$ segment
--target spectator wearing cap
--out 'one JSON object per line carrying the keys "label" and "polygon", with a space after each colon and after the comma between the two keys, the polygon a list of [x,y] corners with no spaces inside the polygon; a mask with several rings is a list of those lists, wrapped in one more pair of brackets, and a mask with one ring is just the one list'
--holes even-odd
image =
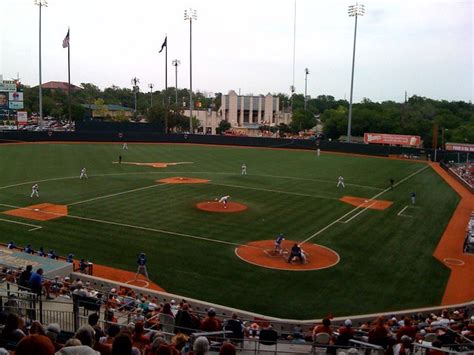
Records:
{"label": "spectator wearing cap", "polygon": [[202,336],[201,336],[197,338],[194,343],[193,346],[194,355],[207,355],[209,352],[209,342],[207,338]]}
{"label": "spectator wearing cap", "polygon": [[216,313],[214,309],[215,308],[210,308],[207,313],[207,317],[202,321],[200,326],[200,330],[207,332],[212,332],[222,330],[222,326],[221,321],[217,318],[216,317]]}
{"label": "spectator wearing cap", "polygon": [[38,355],[55,355],[55,349],[53,344],[49,338],[43,335],[35,334],[34,335],[30,335],[23,338],[18,344],[16,348],[15,355],[31,355],[33,354]]}
{"label": "spectator wearing cap", "polygon": [[352,327],[352,322],[350,319],[346,319],[343,326],[341,326],[338,330],[339,335],[337,337],[335,343],[335,345],[345,346],[349,346],[350,344],[348,340],[353,339],[355,332],[353,328]]}
{"label": "spectator wearing cap", "polygon": [[64,346],[58,342],[58,337],[61,331],[60,325],[56,323],[50,323],[47,328],[45,335],[51,340],[54,346],[55,350],[56,351],[58,351]]}

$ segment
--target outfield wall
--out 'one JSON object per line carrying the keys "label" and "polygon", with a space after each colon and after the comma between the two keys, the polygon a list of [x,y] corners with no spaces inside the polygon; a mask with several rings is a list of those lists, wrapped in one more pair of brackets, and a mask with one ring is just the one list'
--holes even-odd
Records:
{"label": "outfield wall", "polygon": [[[113,126],[105,131],[94,131],[87,128],[81,131],[69,132],[63,132],[51,131],[47,132],[15,131],[0,132],[0,143],[13,142],[50,142],[65,141],[78,142],[82,141],[95,142],[129,142],[160,143],[183,143],[261,147],[295,149],[308,149],[315,150],[319,147],[322,151],[326,151],[381,156],[399,155],[416,156],[424,160],[429,155],[433,160],[435,155],[433,150],[376,145],[330,141],[324,140],[320,141],[305,139],[295,139],[277,138],[210,135],[172,134],[155,133],[146,130],[121,132],[119,126]],[[442,151],[438,151],[436,157],[438,161],[443,159],[444,155]]]}

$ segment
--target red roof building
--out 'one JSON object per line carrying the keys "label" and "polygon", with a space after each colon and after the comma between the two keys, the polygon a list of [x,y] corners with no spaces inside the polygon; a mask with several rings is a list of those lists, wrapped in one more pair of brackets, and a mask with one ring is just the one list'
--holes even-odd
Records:
{"label": "red roof building", "polygon": [[[66,82],[55,81],[52,81],[42,84],[42,88],[45,89],[50,89],[67,91],[68,89],[68,83]],[[70,87],[71,91],[80,90],[83,88],[71,84]]]}

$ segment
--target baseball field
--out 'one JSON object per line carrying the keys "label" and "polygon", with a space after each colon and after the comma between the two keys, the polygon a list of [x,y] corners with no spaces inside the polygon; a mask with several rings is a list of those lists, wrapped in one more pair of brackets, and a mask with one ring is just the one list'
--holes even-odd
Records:
{"label": "baseball field", "polygon": [[[135,272],[137,253],[147,253],[149,278],[169,292],[273,316],[297,319],[309,319],[328,315],[350,315],[440,305],[450,271],[432,256],[438,242],[459,201],[459,196],[424,162],[324,153],[319,157],[311,151],[163,144],[129,144],[125,151],[120,144],[56,144],[0,144],[0,242],[7,243],[12,239],[19,247],[31,243],[34,248],[54,249],[60,255],[74,254],[76,258],[85,258],[95,263]],[[244,210],[232,212],[217,204],[216,211],[199,209],[197,205],[216,204],[216,199],[229,194],[228,202],[243,205]],[[307,264],[287,263],[287,251],[296,241],[307,254]],[[284,233],[283,255],[273,253],[273,241],[279,233]],[[39,184],[39,198],[29,196],[34,183]],[[87,168],[88,179],[78,179],[82,168]],[[336,187],[339,175],[344,177],[345,188]],[[243,162],[247,167],[247,175],[240,175]],[[416,192],[416,203],[412,205],[411,192]]]}

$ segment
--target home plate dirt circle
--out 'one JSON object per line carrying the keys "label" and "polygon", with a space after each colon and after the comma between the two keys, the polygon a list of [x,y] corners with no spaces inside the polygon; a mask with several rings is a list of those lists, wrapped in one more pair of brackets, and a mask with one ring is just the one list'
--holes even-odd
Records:
{"label": "home plate dirt circle", "polygon": [[209,212],[222,213],[232,213],[239,212],[243,211],[247,209],[246,205],[234,202],[229,202],[225,205],[216,201],[204,201],[206,202],[201,202],[196,204],[196,208],[197,208],[201,210]]}
{"label": "home plate dirt circle", "polygon": [[244,261],[254,265],[272,269],[291,271],[304,271],[319,270],[335,266],[340,260],[340,256],[333,250],[320,245],[310,243],[306,243],[301,246],[307,257],[307,261],[303,264],[295,260],[291,264],[287,262],[289,254],[288,253],[291,248],[298,241],[285,240],[282,244],[283,254],[274,253],[274,240],[264,240],[259,241],[250,242],[235,249],[236,256]]}

